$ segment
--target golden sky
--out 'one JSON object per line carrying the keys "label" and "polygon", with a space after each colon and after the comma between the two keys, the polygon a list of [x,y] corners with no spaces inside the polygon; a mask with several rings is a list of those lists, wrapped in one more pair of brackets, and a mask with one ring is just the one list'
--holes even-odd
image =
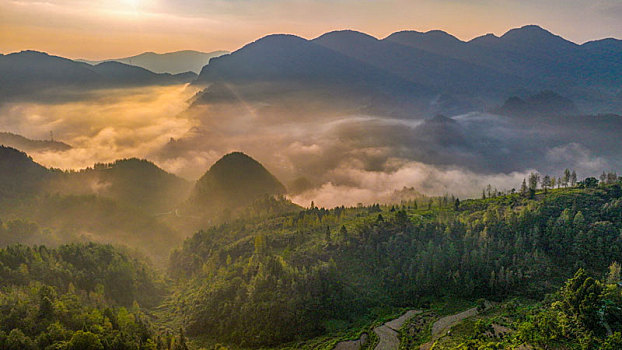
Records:
{"label": "golden sky", "polygon": [[186,49],[203,51],[234,50],[251,41],[270,33],[291,33],[310,39],[331,30],[346,29],[359,30],[380,38],[399,30],[409,29],[423,31],[440,28],[464,40],[488,33],[500,35],[509,29],[527,24],[536,24],[577,43],[608,37],[622,38],[622,0],[361,0],[0,0],[0,53],[8,53],[28,49],[36,50],[71,58],[97,59],[128,56],[147,51],[164,52]]}

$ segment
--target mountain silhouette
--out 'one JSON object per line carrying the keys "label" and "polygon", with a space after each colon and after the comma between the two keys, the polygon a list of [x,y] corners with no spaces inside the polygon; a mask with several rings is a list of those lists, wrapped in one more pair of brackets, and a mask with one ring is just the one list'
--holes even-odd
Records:
{"label": "mountain silhouette", "polygon": [[496,110],[496,113],[509,116],[536,117],[563,115],[576,115],[580,113],[573,101],[562,96],[552,91],[543,91],[535,95],[530,96],[525,99],[519,97],[513,96],[506,100],[502,107]]}
{"label": "mountain silhouette", "polygon": [[156,214],[169,211],[188,197],[191,187],[191,183],[163,170],[151,162],[143,159],[132,158],[128,159],[121,159],[111,163],[99,163],[89,168],[59,176],[50,187],[59,192],[69,194],[93,194],[112,199],[121,203],[144,211],[149,214]]}
{"label": "mountain silhouette", "polygon": [[72,148],[71,146],[63,142],[52,140],[33,140],[17,134],[6,132],[0,132],[0,144],[6,146],[21,150],[25,152],[42,151],[66,151]]}
{"label": "mountain silhouette", "polygon": [[243,207],[264,196],[282,195],[286,193],[285,187],[261,164],[252,158],[241,152],[233,152],[224,156],[213,165],[197,182],[190,197],[189,202],[193,209],[205,212],[216,211],[220,212],[224,209],[234,209]]}
{"label": "mountain silhouette", "polygon": [[85,62],[94,65],[105,62],[113,61],[140,67],[156,73],[167,73],[176,74],[188,72],[193,72],[198,74],[205,65],[209,62],[211,58],[221,56],[228,53],[228,51],[224,51],[202,52],[190,50],[179,51],[160,54],[152,52],[147,52],[137,55],[123,58],[109,59],[97,61],[81,60],[76,61]]}
{"label": "mountain silhouette", "polygon": [[18,96],[30,98],[48,90],[73,89],[81,92],[86,89],[128,87],[151,85],[165,85],[189,82],[195,78],[193,74],[182,74],[178,75],[166,74],[157,74],[142,68],[116,62],[107,62],[93,66],[86,63],[73,61],[68,59],[35,51],[24,51],[0,56],[0,93],[4,98]]}
{"label": "mountain silhouette", "polygon": [[[429,106],[431,100],[443,94],[465,106],[497,105],[518,92],[536,93],[540,91],[551,90],[591,107],[590,114],[602,111],[617,112],[601,95],[602,91],[618,91],[622,83],[621,40],[605,39],[578,45],[535,25],[528,25],[510,30],[500,37],[490,34],[467,41],[462,41],[442,31],[417,32],[405,31],[394,33],[383,39],[378,39],[364,33],[348,30],[331,32],[311,40],[289,35],[271,35],[253,42],[230,54],[212,59],[211,63],[203,68],[197,80],[197,84],[225,83],[232,87],[239,86],[261,85],[262,89],[254,97],[274,104],[273,97],[295,89],[302,90],[322,89],[345,100],[358,95],[368,102],[368,109],[382,113],[390,113],[385,107],[394,108],[406,102],[411,114],[433,115],[444,110],[431,109],[417,110],[417,106]],[[456,106],[448,106],[447,111],[469,111]],[[392,100],[383,107],[382,101]]]}
{"label": "mountain silhouette", "polygon": [[10,147],[0,146],[0,202],[15,200],[25,195],[29,195],[37,192],[53,173],[41,165],[34,162],[26,153]]}

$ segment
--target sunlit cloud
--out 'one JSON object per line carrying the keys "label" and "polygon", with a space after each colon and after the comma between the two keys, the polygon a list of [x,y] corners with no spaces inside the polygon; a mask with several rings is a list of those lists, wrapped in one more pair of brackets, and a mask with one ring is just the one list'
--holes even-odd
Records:
{"label": "sunlit cloud", "polygon": [[63,103],[44,104],[38,103],[11,103],[0,106],[0,129],[38,139],[47,139],[52,131],[56,139],[70,144],[73,148],[65,152],[37,152],[30,154],[34,159],[44,165],[64,169],[75,169],[92,166],[94,162],[108,162],[127,157],[145,157],[153,150],[166,144],[170,138],[180,137],[194,126],[194,122],[186,118],[178,117],[179,113],[187,108],[187,101],[194,93],[194,89],[184,86],[171,86],[167,87],[145,87],[133,89],[103,90],[93,92],[88,99]]}

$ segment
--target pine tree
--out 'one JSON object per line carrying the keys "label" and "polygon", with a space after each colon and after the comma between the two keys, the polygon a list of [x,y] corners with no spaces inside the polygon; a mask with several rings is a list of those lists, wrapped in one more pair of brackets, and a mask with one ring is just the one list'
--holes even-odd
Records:
{"label": "pine tree", "polygon": [[551,178],[549,175],[545,175],[542,180],[542,188],[543,188],[545,193],[547,192],[548,188],[552,187],[551,186]]}
{"label": "pine tree", "polygon": [[575,171],[573,170],[571,174],[570,181],[572,187],[576,186],[577,182],[577,175]]}
{"label": "pine tree", "polygon": [[340,230],[340,234],[343,239],[346,240],[348,239],[348,232],[346,227],[344,226],[346,225],[342,225]]}
{"label": "pine tree", "polygon": [[528,192],[528,188],[527,186],[526,179],[523,179],[523,181],[521,185],[520,194],[524,196],[526,196]]}
{"label": "pine tree", "polygon": [[567,167],[564,171],[564,174],[562,179],[564,188],[565,187],[567,187],[571,177],[571,173],[569,169]]}

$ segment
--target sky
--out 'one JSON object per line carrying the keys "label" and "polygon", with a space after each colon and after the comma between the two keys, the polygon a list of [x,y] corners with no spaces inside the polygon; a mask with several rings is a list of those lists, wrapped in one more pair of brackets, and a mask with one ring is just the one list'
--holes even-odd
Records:
{"label": "sky", "polygon": [[331,30],[354,29],[381,38],[393,32],[406,29],[424,31],[435,29],[444,30],[464,40],[488,33],[501,35],[509,29],[528,24],[536,24],[577,43],[608,37],[622,38],[622,0],[363,0],[0,0],[0,53],[7,53],[31,49],[71,58],[99,59],[129,56],[147,51],[164,52],[188,49],[203,51],[234,50],[265,35],[275,33],[291,33],[307,38],[313,38]]}

